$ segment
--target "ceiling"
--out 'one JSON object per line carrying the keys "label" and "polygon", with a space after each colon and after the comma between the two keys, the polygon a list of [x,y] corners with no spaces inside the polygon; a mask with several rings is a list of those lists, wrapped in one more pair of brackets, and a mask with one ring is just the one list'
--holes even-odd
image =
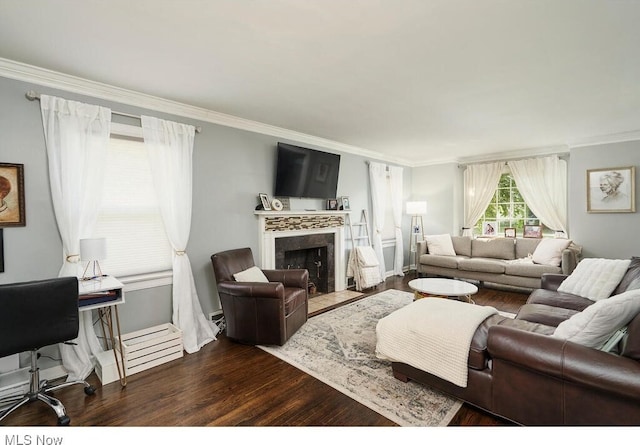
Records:
{"label": "ceiling", "polygon": [[78,77],[333,141],[411,165],[478,159],[501,153],[530,154],[640,131],[640,0],[108,0],[0,0],[0,57]]}

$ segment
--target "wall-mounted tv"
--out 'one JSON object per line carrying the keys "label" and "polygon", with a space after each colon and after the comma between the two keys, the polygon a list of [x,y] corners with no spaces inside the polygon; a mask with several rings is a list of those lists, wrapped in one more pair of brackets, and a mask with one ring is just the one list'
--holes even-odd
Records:
{"label": "wall-mounted tv", "polygon": [[277,143],[277,160],[275,190],[274,196],[283,197],[312,198],[330,199],[336,197],[340,162],[340,155],[315,150],[283,143]]}

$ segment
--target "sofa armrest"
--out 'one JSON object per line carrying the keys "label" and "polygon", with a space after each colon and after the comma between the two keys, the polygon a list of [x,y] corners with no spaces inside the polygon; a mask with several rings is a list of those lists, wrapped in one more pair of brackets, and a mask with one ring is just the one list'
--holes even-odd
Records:
{"label": "sofa armrest", "polygon": [[280,282],[267,283],[261,282],[240,282],[227,281],[218,283],[218,294],[226,294],[233,297],[261,298],[284,299],[284,285]]}
{"label": "sofa armrest", "polygon": [[426,240],[422,240],[417,242],[417,257],[419,258],[420,256],[428,253],[428,250]]}
{"label": "sofa armrest", "polygon": [[563,249],[561,263],[562,273],[566,275],[570,275],[576,267],[579,260],[577,250],[572,248]]}
{"label": "sofa armrest", "polygon": [[579,385],[626,397],[640,398],[640,381],[637,377],[640,373],[640,363],[634,360],[605,352],[553,337],[503,326],[494,326],[489,329],[488,344],[488,351],[492,359],[507,361],[538,374],[546,375]]}
{"label": "sofa armrest", "polygon": [[304,289],[307,289],[308,283],[308,278],[309,274],[307,269],[279,269],[277,270],[262,270],[262,271],[270,282],[281,282],[286,287],[296,287]]}
{"label": "sofa armrest", "polygon": [[557,291],[560,284],[569,276],[564,274],[543,273],[541,277],[541,288],[546,290]]}

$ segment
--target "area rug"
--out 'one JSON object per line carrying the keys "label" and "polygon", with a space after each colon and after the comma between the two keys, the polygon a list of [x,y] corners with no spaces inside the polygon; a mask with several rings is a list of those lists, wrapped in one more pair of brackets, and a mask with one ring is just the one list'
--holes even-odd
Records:
{"label": "area rug", "polygon": [[412,381],[404,383],[393,377],[391,363],[375,358],[376,335],[375,330],[378,320],[413,301],[413,293],[394,290],[387,290],[311,318],[289,340],[284,346],[259,346],[264,350],[320,380],[401,426],[447,426],[462,404],[460,401]]}

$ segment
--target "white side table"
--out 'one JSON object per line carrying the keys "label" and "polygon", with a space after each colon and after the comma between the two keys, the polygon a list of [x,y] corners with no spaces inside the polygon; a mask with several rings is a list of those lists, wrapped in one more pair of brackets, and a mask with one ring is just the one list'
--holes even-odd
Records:
{"label": "white side table", "polygon": [[[101,326],[105,342],[106,350],[110,347],[113,351],[117,370],[121,385],[126,387],[126,371],[125,364],[121,361],[118,353],[116,350],[116,336],[119,343],[119,350],[123,351],[118,311],[118,305],[125,303],[125,294],[123,289],[124,285],[115,278],[111,276],[108,276],[99,278],[87,280],[79,280],[79,296],[92,296],[95,302],[78,307],[80,312],[96,310],[101,322]],[[102,298],[106,299],[111,298],[109,301],[102,301]],[[114,327],[117,335],[114,336]]]}

